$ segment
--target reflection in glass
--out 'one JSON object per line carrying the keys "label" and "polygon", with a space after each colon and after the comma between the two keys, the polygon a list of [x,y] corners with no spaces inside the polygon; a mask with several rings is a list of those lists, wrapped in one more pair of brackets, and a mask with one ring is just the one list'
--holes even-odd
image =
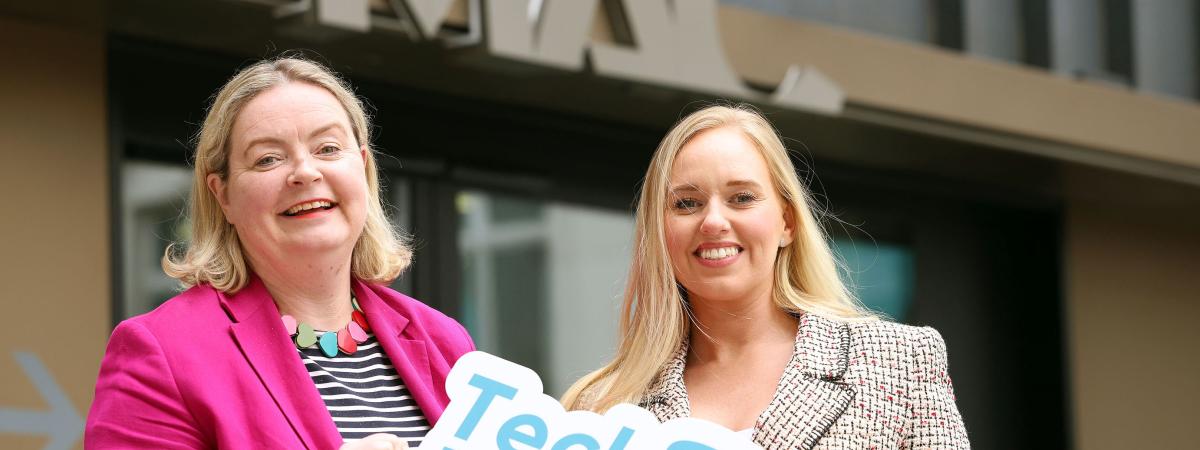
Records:
{"label": "reflection in glass", "polygon": [[[393,224],[406,236],[411,236],[411,227],[412,221],[411,214],[413,201],[412,196],[411,182],[406,178],[384,172],[380,174],[380,179],[386,192],[384,204],[385,212]],[[411,266],[390,284],[390,288],[407,295],[413,295],[413,286],[412,277],[408,276],[412,271]],[[414,260],[420,255],[414,255]]]}
{"label": "reflection in glass", "polygon": [[171,242],[186,240],[190,233],[190,224],[182,212],[185,207],[191,183],[191,170],[185,166],[133,160],[122,163],[121,189],[122,275],[123,310],[127,317],[147,312],[178,293],[178,283],[164,274],[161,267],[161,259],[166,248]]}
{"label": "reflection in glass", "polygon": [[884,314],[895,321],[904,322],[912,300],[914,283],[914,258],[910,246],[884,242],[862,242],[849,239],[833,239],[833,249],[845,265],[842,271],[843,278],[862,302],[870,309]]}
{"label": "reflection in glass", "polygon": [[456,197],[460,218],[459,242],[462,265],[463,320],[480,349],[519,363],[538,372],[548,394],[559,395],[575,380],[609,359],[615,347],[618,309],[629,259],[633,223],[631,215],[624,213],[476,191],[463,191]]}

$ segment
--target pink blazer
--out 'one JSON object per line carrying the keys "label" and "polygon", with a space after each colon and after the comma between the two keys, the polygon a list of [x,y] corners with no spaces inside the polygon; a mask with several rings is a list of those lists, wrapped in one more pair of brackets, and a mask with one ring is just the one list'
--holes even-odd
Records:
{"label": "pink blazer", "polygon": [[[344,443],[282,324],[278,309],[260,280],[254,278],[243,290],[229,296],[206,285],[195,286],[147,314],[122,321],[112,334],[102,363],[85,432],[85,448],[228,449],[335,449]],[[469,335],[460,324],[428,306],[388,288],[354,280],[352,287],[375,335],[431,425],[438,421],[449,401],[444,386],[445,377],[459,357],[475,348]]]}

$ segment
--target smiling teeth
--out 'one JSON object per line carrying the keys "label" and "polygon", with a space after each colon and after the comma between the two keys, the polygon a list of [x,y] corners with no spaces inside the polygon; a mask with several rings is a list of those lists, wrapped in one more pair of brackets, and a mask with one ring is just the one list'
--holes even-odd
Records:
{"label": "smiling teeth", "polygon": [[717,260],[727,258],[739,253],[738,247],[722,247],[720,248],[714,248],[704,249],[699,252],[700,257],[707,260]]}
{"label": "smiling teeth", "polygon": [[331,202],[325,201],[317,201],[313,202],[303,203],[292,207],[288,209],[285,213],[288,215],[294,215],[300,212],[313,209],[320,208],[327,208],[332,206]]}

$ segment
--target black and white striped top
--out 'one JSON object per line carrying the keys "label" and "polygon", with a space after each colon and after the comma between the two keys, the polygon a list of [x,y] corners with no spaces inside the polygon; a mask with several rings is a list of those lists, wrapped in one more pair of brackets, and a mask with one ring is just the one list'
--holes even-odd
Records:
{"label": "black and white striped top", "polygon": [[[374,433],[390,433],[405,439],[411,448],[416,448],[430,429],[428,422],[373,334],[368,333],[368,339],[360,345],[354,355],[339,354],[333,358],[325,357],[317,346],[298,350],[302,359],[332,417],[339,432],[346,441],[358,440]],[[317,332],[318,337],[323,333]]]}

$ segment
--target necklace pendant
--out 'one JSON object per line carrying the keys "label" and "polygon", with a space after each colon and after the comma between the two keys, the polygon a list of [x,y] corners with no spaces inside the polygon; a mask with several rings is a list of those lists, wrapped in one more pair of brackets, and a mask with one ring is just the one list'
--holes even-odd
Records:
{"label": "necklace pendant", "polygon": [[293,316],[284,314],[281,318],[285,328],[285,330],[289,336],[293,336],[297,334],[298,328],[298,322]]}
{"label": "necklace pendant", "polygon": [[356,352],[358,343],[351,335],[351,331],[347,328],[337,331],[337,338],[338,348],[345,354],[352,355]]}
{"label": "necklace pendant", "polygon": [[335,332],[325,332],[318,337],[311,325],[300,322],[293,316],[286,314],[282,315],[281,318],[284,328],[299,350],[307,349],[316,344],[321,353],[327,357],[332,358],[337,356],[339,352],[352,356],[357,350],[358,345],[366,341],[369,330],[365,316],[362,312],[353,293],[351,293],[352,307],[352,320],[343,328]]}
{"label": "necklace pendant", "polygon": [[361,311],[356,309],[357,310],[352,311],[352,321],[357,325],[364,331],[369,332],[370,328],[365,316]]}
{"label": "necklace pendant", "polygon": [[300,323],[297,328],[296,345],[301,349],[310,347],[318,341],[311,326],[305,323]]}
{"label": "necklace pendant", "polygon": [[319,338],[319,346],[322,353],[327,357],[331,358],[336,356],[338,351],[337,340],[337,333],[331,332],[326,332]]}
{"label": "necklace pendant", "polygon": [[352,322],[348,324],[346,329],[353,341],[359,344],[364,343],[368,337],[365,331],[356,323],[352,321]]}

